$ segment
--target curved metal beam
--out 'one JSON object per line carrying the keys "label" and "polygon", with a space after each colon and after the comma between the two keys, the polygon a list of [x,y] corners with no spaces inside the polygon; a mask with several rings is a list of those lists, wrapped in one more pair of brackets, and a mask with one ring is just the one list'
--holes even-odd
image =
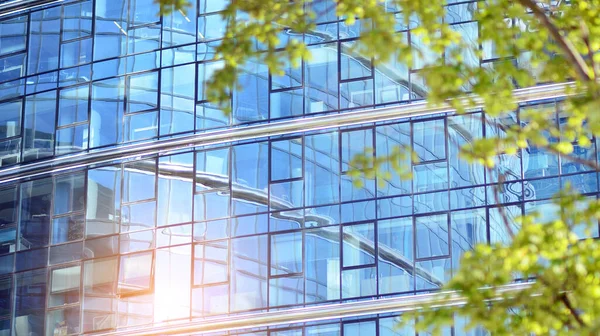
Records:
{"label": "curved metal beam", "polygon": [[[273,326],[316,321],[320,321],[377,314],[398,313],[417,310],[425,305],[452,306],[459,306],[465,304],[464,298],[458,292],[439,292],[441,293],[425,294],[412,296],[381,299],[369,301],[352,302],[273,311],[269,312],[230,316],[167,324],[157,325],[126,329],[119,331],[103,333],[87,334],[98,336],[140,336],[163,335],[183,335],[207,332],[216,332]],[[502,295],[519,292],[530,288],[533,283],[521,283],[504,286],[497,289],[498,299],[502,299]]]}
{"label": "curved metal beam", "polygon": [[[126,145],[111,148],[79,153],[28,164],[24,164],[0,170],[0,184],[88,166],[95,164],[105,164],[119,159],[140,158],[168,152],[202,146],[226,143],[309,131],[330,129],[345,126],[350,126],[406,118],[453,112],[454,111],[449,105],[435,106],[429,106],[425,101],[411,104],[337,114],[317,116],[306,116],[302,118],[262,124],[249,125],[185,136],[151,141],[143,143]],[[573,83],[563,83],[539,86],[515,90],[514,95],[516,100],[521,103],[540,100],[564,97],[567,89]],[[475,98],[475,104],[471,108],[481,108],[483,105],[481,99]]]}

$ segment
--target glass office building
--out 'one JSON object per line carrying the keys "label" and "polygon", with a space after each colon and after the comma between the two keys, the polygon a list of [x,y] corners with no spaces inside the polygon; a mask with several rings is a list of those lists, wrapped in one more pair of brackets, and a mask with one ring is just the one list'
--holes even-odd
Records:
{"label": "glass office building", "polygon": [[[349,302],[373,302],[389,297],[411,298],[438,289],[458,266],[462,253],[478,243],[508,240],[498,208],[501,204],[512,217],[537,209],[553,214],[549,198],[567,181],[591,198],[598,197],[597,173],[580,164],[531,147],[514,156],[501,156],[494,171],[458,159],[459,147],[476,137],[502,135],[506,126],[525,122],[516,111],[496,120],[495,127],[484,126],[485,111],[458,116],[447,113],[376,119],[378,108],[399,111],[416,106],[428,92],[419,70],[427,64],[427,53],[411,68],[392,62],[375,65],[351,49],[362,26],[347,26],[336,18],[332,0],[313,2],[320,14],[316,31],[303,35],[284,30],[281,39],[304,39],[313,53],[312,60],[279,76],[270,76],[265,65],[249,62],[240,78],[241,88],[233,91],[229,117],[205,100],[205,80],[223,64],[211,60],[226,27],[220,15],[225,3],[218,0],[194,0],[189,10],[160,17],[152,0],[24,1],[24,8],[12,10],[13,3],[0,2],[0,132],[0,335],[64,335],[129,333],[136,327],[152,327],[226,317],[237,319],[322,305],[333,307]],[[395,329],[397,314],[387,312],[323,321],[318,319],[251,329],[239,328],[211,335],[414,335],[410,328]],[[388,155],[399,146],[411,146],[420,160],[401,163],[415,175],[412,181],[402,180],[395,174],[376,180],[363,179],[363,187],[354,188],[348,173],[351,157],[372,147],[374,155]],[[477,44],[478,26],[471,18],[476,2],[449,2],[446,19],[470,42]],[[505,59],[496,54],[492,45],[483,44],[483,58],[465,54],[473,63],[488,67],[507,60],[528,68],[527,58]],[[560,97],[522,105],[521,109],[550,108],[549,119],[562,123]],[[417,49],[423,46],[410,32],[419,23],[399,24],[396,29]],[[575,147],[576,155],[596,161],[596,149]],[[499,198],[493,196],[493,187],[501,173],[506,182]],[[370,122],[335,123],[358,112]],[[457,327],[445,331],[449,335],[467,335]],[[319,117],[326,123],[303,127]],[[252,135],[231,137],[252,130]],[[468,335],[484,335],[477,329]]]}

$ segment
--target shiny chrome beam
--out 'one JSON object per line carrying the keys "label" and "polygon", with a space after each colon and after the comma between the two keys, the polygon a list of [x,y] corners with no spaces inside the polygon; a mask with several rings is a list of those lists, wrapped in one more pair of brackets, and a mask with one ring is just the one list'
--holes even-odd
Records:
{"label": "shiny chrome beam", "polygon": [[[450,113],[454,111],[449,105],[435,106],[429,106],[425,101],[411,104],[345,113],[316,116],[306,116],[302,118],[255,125],[243,126],[191,135],[151,141],[144,143],[125,145],[107,149],[95,150],[55,158],[29,164],[25,164],[0,170],[0,184],[27,178],[65,171],[95,164],[109,163],[118,159],[140,158],[162,153],[202,146],[226,143],[236,141],[254,139],[300,132],[329,129],[344,126],[350,126],[404,118],[432,115],[442,113]],[[521,103],[539,100],[565,97],[567,87],[571,87],[573,83],[560,83],[533,87],[515,90],[514,95],[516,100]],[[481,108],[483,104],[480,99],[475,98],[475,103],[471,108]]]}
{"label": "shiny chrome beam", "polygon": [[[218,332],[280,325],[297,323],[329,320],[334,319],[390,313],[399,313],[417,310],[424,305],[449,306],[459,306],[465,304],[465,299],[456,292],[440,292],[442,293],[425,294],[407,297],[388,298],[369,301],[353,302],[274,311],[270,312],[240,315],[182,322],[178,323],[157,325],[127,329],[113,332],[88,334],[98,336],[140,336],[163,335],[186,335],[191,333]],[[498,299],[503,295],[520,292],[531,287],[532,283],[522,283],[509,285],[497,289]]]}
{"label": "shiny chrome beam", "polygon": [[57,3],[63,2],[63,0],[14,0],[0,3],[0,18],[6,16],[10,15],[17,12],[25,10],[32,9],[42,6]]}

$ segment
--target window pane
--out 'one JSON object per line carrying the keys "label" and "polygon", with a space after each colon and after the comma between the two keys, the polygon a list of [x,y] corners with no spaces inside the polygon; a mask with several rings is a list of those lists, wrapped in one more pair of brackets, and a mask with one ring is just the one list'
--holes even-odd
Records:
{"label": "window pane", "polygon": [[413,126],[413,133],[414,149],[420,161],[438,160],[446,158],[446,149],[445,145],[446,141],[445,128],[443,119],[439,119],[437,120],[414,123]]}
{"label": "window pane", "polygon": [[359,336],[376,335],[376,325],[375,321],[367,321],[365,322],[351,323],[347,323],[343,325],[343,331],[345,336]]}
{"label": "window pane", "polygon": [[49,312],[48,311],[46,324],[47,328],[47,336],[51,331],[53,335],[67,335],[76,334],[80,332],[80,306],[76,306]]}
{"label": "window pane", "polygon": [[469,163],[460,157],[460,148],[471,143],[476,139],[481,138],[483,134],[482,113],[478,113],[470,115],[448,117],[448,146],[449,152],[448,157],[450,168],[450,187],[457,187],[480,184],[484,184],[484,167],[476,163]]}
{"label": "window pane", "polygon": [[14,332],[18,335],[28,335],[32,334],[37,335],[43,335],[44,323],[44,311],[46,298],[47,282],[47,274],[45,269],[40,270],[25,272],[16,275],[15,298],[15,319]]}
{"label": "window pane", "polygon": [[402,292],[412,290],[414,285],[413,250],[413,227],[412,218],[401,218],[399,219],[387,220],[378,222],[378,244],[380,283],[380,293],[389,293]]}
{"label": "window pane", "polygon": [[293,232],[295,233],[271,235],[271,275],[281,275],[298,273],[302,273],[303,257],[302,248],[303,238],[301,232]]}
{"label": "window pane", "polygon": [[126,0],[97,0],[95,3],[95,12],[94,59],[97,60],[123,55],[126,53],[127,23],[127,16],[128,4]]}
{"label": "window pane", "polygon": [[[184,10],[178,11],[174,11],[167,15],[163,15],[163,19],[162,26],[163,30],[162,35],[162,40],[163,48],[166,47],[179,45],[196,42],[197,31],[196,27],[197,23],[195,16],[197,12],[196,1],[188,2],[188,6]],[[163,55],[163,63],[165,58]]]}
{"label": "window pane", "polygon": [[293,305],[302,304],[304,300],[304,283],[303,279],[300,275],[299,277],[286,277],[270,279],[269,284],[269,306],[274,307],[272,306]]}
{"label": "window pane", "polygon": [[54,211],[53,215],[57,215],[72,212],[83,210],[85,202],[85,191],[84,189],[85,175],[81,173],[76,174],[72,174],[59,176],[55,178],[54,201]]}
{"label": "window pane", "polygon": [[0,230],[0,255],[2,255],[10,253],[14,253],[16,250],[16,228],[11,228],[7,229]]}
{"label": "window pane", "polygon": [[151,252],[128,255],[120,257],[120,265],[118,287],[117,291],[121,294],[133,294],[137,292],[144,292],[151,289],[153,270],[153,253]]}
{"label": "window pane", "polygon": [[5,316],[10,315],[12,306],[11,294],[13,287],[13,282],[12,277],[8,277],[0,279],[0,315]]}
{"label": "window pane", "polygon": [[84,267],[84,277],[83,281],[85,294],[98,294],[107,296],[116,294],[116,290],[115,286],[117,277],[118,261],[115,256],[115,258],[98,259],[85,262]]}
{"label": "window pane", "polygon": [[339,133],[335,132],[320,134],[305,137],[305,152],[304,171],[306,190],[305,192],[306,206],[320,205],[339,202],[340,184],[339,176],[340,174],[339,149]]}
{"label": "window pane", "polygon": [[89,85],[85,85],[72,88],[66,89],[60,91],[59,114],[58,118],[59,120],[59,126],[67,125],[73,123],[84,121],[88,119],[88,110]]}
{"label": "window pane", "polygon": [[456,212],[452,212],[451,217],[452,256],[453,262],[453,268],[457,269],[462,256],[465,252],[473,249],[475,245],[487,242],[487,233],[485,213],[485,209],[478,209]]}
{"label": "window pane", "polygon": [[21,199],[20,234],[19,249],[22,250],[46,246],[49,242],[50,217],[52,193],[52,181],[50,177],[45,179],[37,180],[21,184]]}
{"label": "window pane", "polygon": [[416,235],[416,242],[417,258],[424,258],[447,255],[449,254],[448,229],[448,220],[447,215],[434,215],[436,216],[418,217],[415,218]]}
{"label": "window pane", "polygon": [[28,62],[28,73],[31,74],[53,70],[58,67],[59,44],[60,36],[60,27],[61,7],[51,8],[31,13],[31,23],[29,39]]}
{"label": "window pane", "polygon": [[79,302],[80,276],[81,266],[74,266],[65,268],[55,269],[51,271],[50,279],[51,285],[50,284],[49,307],[55,307]]}
{"label": "window pane", "polygon": [[367,268],[362,268],[342,271],[342,298],[348,298],[370,296],[377,294],[377,273],[375,267],[369,267]]}
{"label": "window pane", "polygon": [[268,276],[267,259],[268,240],[266,235],[252,237],[232,239],[231,282],[231,307],[232,311],[242,311],[257,308],[262,308],[267,306],[267,277]]}
{"label": "window pane", "polygon": [[229,160],[230,162],[229,148],[215,150],[198,152],[196,154],[196,192],[217,188],[229,187]]}
{"label": "window pane", "polygon": [[120,214],[121,186],[121,169],[117,167],[106,167],[90,170],[88,171],[87,192],[86,233],[86,237],[91,237],[115,233],[118,232],[118,222]]}
{"label": "window pane", "polygon": [[413,174],[414,192],[425,192],[439,190],[448,188],[448,168],[446,162],[442,162],[440,163],[424,164],[413,166]]}
{"label": "window pane", "polygon": [[61,67],[69,67],[81,64],[88,63],[92,61],[92,39],[84,39],[82,40],[78,40],[73,42],[63,43],[61,47]]}
{"label": "window pane", "polygon": [[0,225],[3,225],[15,223],[16,219],[17,207],[17,187],[10,187],[5,189],[0,189]]}
{"label": "window pane", "polygon": [[91,116],[90,125],[90,135],[91,141],[90,146],[95,147],[119,143],[122,142],[122,126],[125,96],[124,98],[124,82],[123,78],[116,78],[107,80],[94,82],[92,88]]}
{"label": "window pane", "polygon": [[131,113],[155,108],[157,107],[158,93],[158,72],[152,72],[152,73],[130,76],[128,83],[128,91],[127,112]]}
{"label": "window pane", "polygon": [[6,138],[15,136],[20,135],[21,129],[21,114],[22,104],[21,100],[17,101],[0,104],[0,111],[3,111],[0,115],[0,138]]}
{"label": "window pane", "polygon": [[194,285],[203,285],[219,283],[228,281],[229,277],[228,271],[229,267],[229,262],[228,241],[217,241],[208,243],[195,245],[194,248]]}
{"label": "window pane", "polygon": [[296,139],[284,140],[271,142],[271,180],[274,181],[302,177],[302,141],[301,137]]}
{"label": "window pane", "polygon": [[[1,58],[0,59],[0,82],[6,81],[21,77],[25,75],[25,67],[26,53],[21,53],[23,54],[18,54]],[[21,86],[17,88],[22,88]]]}
{"label": "window pane", "polygon": [[35,160],[53,155],[54,151],[55,116],[56,112],[56,91],[50,91],[52,92],[42,93],[26,97],[24,125],[25,125],[25,132],[23,154],[23,161]]}
{"label": "window pane", "polygon": [[343,266],[347,267],[373,264],[375,261],[375,237],[374,224],[371,223],[367,224],[363,224],[344,226],[343,229]]}
{"label": "window pane", "polygon": [[186,245],[157,250],[156,255],[156,269],[160,271],[154,273],[154,321],[158,322],[162,321],[179,319],[189,317],[190,311],[191,263],[192,256],[191,245]]}
{"label": "window pane", "polygon": [[149,199],[153,199],[155,196],[155,185],[156,163],[156,159],[151,159],[149,160],[139,161],[131,163],[125,164],[123,168],[123,177],[124,181],[123,186],[123,202],[132,202]]}
{"label": "window pane", "polygon": [[153,202],[145,202],[122,206],[121,223],[121,232],[126,232],[135,231],[143,229],[155,227],[156,202],[152,201]]}
{"label": "window pane", "polygon": [[53,220],[52,229],[52,244],[57,244],[82,239],[84,235],[84,226],[85,220],[83,215],[72,215],[74,216],[61,217]]}
{"label": "window pane", "polygon": [[306,282],[306,302],[317,302],[340,299],[340,252],[339,239],[340,230],[338,226],[333,226],[307,231],[305,241],[305,250],[306,268],[305,272]]}
{"label": "window pane", "polygon": [[27,26],[27,15],[22,16],[7,20],[0,21],[0,55],[8,54],[25,49]]}
{"label": "window pane", "polygon": [[158,132],[158,112],[154,111],[144,113],[139,113],[125,116],[124,123],[124,141],[138,141],[152,138],[157,136]]}
{"label": "window pane", "polygon": [[[411,146],[410,129],[410,123],[401,123],[401,124],[382,126],[376,127],[376,151],[378,156],[387,156],[392,155],[395,151],[400,150],[408,154],[407,148]],[[378,177],[378,187],[377,191],[380,196],[387,196],[410,193],[412,190],[412,184],[411,180],[401,178],[399,173],[404,173],[410,170],[404,168],[401,172],[397,172],[387,160],[381,167],[382,171],[390,173],[389,178]],[[406,155],[406,157],[398,162],[400,167],[411,167],[410,155]]]}
{"label": "window pane", "polygon": [[194,127],[195,91],[195,66],[192,64],[162,70],[161,77],[161,107],[160,118],[161,122],[160,129],[160,134],[166,134],[192,131]]}
{"label": "window pane", "polygon": [[80,125],[72,127],[58,129],[56,133],[56,155],[68,154],[69,153],[82,151],[88,148],[88,124]]}
{"label": "window pane", "polygon": [[64,7],[62,34],[63,41],[91,35],[92,27],[92,9],[93,1],[88,1],[65,6]]}
{"label": "window pane", "polygon": [[307,113],[313,113],[337,109],[338,105],[338,61],[337,44],[324,44],[308,48],[311,50],[312,58],[306,64],[305,72],[306,94],[306,107]]}
{"label": "window pane", "polygon": [[183,153],[185,154],[173,155],[159,158],[158,173],[158,220],[157,222],[158,226],[162,226],[180,223],[191,222],[192,218],[193,192],[193,153]]}
{"label": "window pane", "polygon": [[304,96],[303,93],[303,89],[299,89],[295,90],[274,92],[270,94],[270,118],[278,118],[289,117],[293,116],[302,115],[304,110],[303,103]]}
{"label": "window pane", "polygon": [[374,104],[373,87],[373,82],[372,79],[362,80],[343,83],[340,86],[340,109],[349,108],[354,108],[364,106],[369,106]]}
{"label": "window pane", "polygon": [[268,69],[266,65],[259,63],[254,60],[249,60],[244,64],[238,77],[238,83],[241,87],[233,91],[233,103],[232,116],[236,122],[241,123],[267,119],[268,115],[269,86],[268,85]]}

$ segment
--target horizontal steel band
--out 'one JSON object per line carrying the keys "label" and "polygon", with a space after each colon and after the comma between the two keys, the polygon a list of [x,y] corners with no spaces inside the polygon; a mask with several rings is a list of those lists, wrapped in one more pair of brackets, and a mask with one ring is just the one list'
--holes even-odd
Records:
{"label": "horizontal steel band", "polygon": [[[56,173],[95,164],[109,163],[115,160],[132,158],[151,155],[194,147],[218,144],[301,132],[319,130],[413,117],[454,112],[450,106],[430,106],[425,102],[419,102],[405,105],[357,111],[340,114],[307,117],[263,124],[244,126],[167,139],[156,140],[149,142],[74,154],[8,168],[0,170],[0,184],[43,175],[50,173]],[[514,90],[514,97],[520,103],[562,97],[566,95],[566,89],[573,83],[561,83]],[[481,108],[482,102],[476,98],[474,108]]]}
{"label": "horizontal steel band", "polygon": [[38,7],[55,3],[63,2],[63,0],[14,0],[0,3],[0,17],[7,16],[20,11],[31,9]]}
{"label": "horizontal steel band", "polygon": [[[440,292],[442,293],[425,294],[413,296],[390,298],[367,301],[343,303],[275,311],[271,312],[223,317],[173,324],[148,326],[140,328],[132,328],[121,331],[91,334],[98,336],[127,336],[174,335],[207,332],[218,332],[289,324],[362,316],[390,313],[399,313],[417,310],[425,305],[448,306],[459,306],[465,303],[465,299],[456,292]],[[532,283],[523,283],[504,286],[497,289],[498,296],[500,300],[500,294],[516,293],[531,287]]]}

